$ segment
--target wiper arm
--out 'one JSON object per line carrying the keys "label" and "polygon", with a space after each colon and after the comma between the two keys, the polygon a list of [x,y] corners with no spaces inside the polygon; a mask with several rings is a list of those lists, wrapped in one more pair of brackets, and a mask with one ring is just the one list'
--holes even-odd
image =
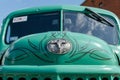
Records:
{"label": "wiper arm", "polygon": [[112,27],[113,27],[115,26],[106,19],[99,14],[87,8],[85,8],[86,13],[85,14],[89,17],[104,24],[108,25]]}

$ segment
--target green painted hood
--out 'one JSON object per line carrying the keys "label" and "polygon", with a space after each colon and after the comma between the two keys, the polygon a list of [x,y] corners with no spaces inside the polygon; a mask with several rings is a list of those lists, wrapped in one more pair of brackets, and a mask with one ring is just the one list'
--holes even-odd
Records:
{"label": "green painted hood", "polygon": [[[4,58],[2,64],[9,65],[114,65],[118,64],[116,60],[117,60],[113,52],[106,42],[98,38],[88,35],[69,32],[48,32],[44,33],[35,34],[27,36],[21,38],[13,43],[6,52],[6,53],[3,58]],[[63,39],[68,41],[71,45],[70,49],[66,52],[63,54],[49,52],[49,51],[47,47],[48,43],[52,40],[56,40],[57,39]]]}

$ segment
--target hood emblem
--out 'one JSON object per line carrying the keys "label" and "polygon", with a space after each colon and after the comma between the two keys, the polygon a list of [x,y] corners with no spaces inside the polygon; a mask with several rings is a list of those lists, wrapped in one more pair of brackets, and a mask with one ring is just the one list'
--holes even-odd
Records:
{"label": "hood emblem", "polygon": [[56,54],[64,54],[68,52],[71,48],[71,46],[72,46],[70,42],[64,39],[54,39],[56,40],[52,40],[48,42],[47,47],[48,51]]}

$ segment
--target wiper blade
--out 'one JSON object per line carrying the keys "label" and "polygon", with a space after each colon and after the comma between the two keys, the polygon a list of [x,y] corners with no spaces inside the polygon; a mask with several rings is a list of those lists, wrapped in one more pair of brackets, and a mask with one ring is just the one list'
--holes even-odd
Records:
{"label": "wiper blade", "polygon": [[99,14],[93,11],[88,8],[85,8],[86,13],[85,14],[89,17],[104,24],[108,25],[112,27],[113,27],[115,26],[111,23],[109,21]]}

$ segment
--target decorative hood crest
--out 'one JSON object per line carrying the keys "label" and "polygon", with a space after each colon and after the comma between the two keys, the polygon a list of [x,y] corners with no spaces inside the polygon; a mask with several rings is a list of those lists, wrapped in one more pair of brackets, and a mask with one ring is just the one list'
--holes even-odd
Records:
{"label": "decorative hood crest", "polygon": [[47,47],[48,51],[56,54],[64,54],[68,52],[71,48],[72,46],[70,42],[64,39],[56,39],[49,41],[47,45]]}

